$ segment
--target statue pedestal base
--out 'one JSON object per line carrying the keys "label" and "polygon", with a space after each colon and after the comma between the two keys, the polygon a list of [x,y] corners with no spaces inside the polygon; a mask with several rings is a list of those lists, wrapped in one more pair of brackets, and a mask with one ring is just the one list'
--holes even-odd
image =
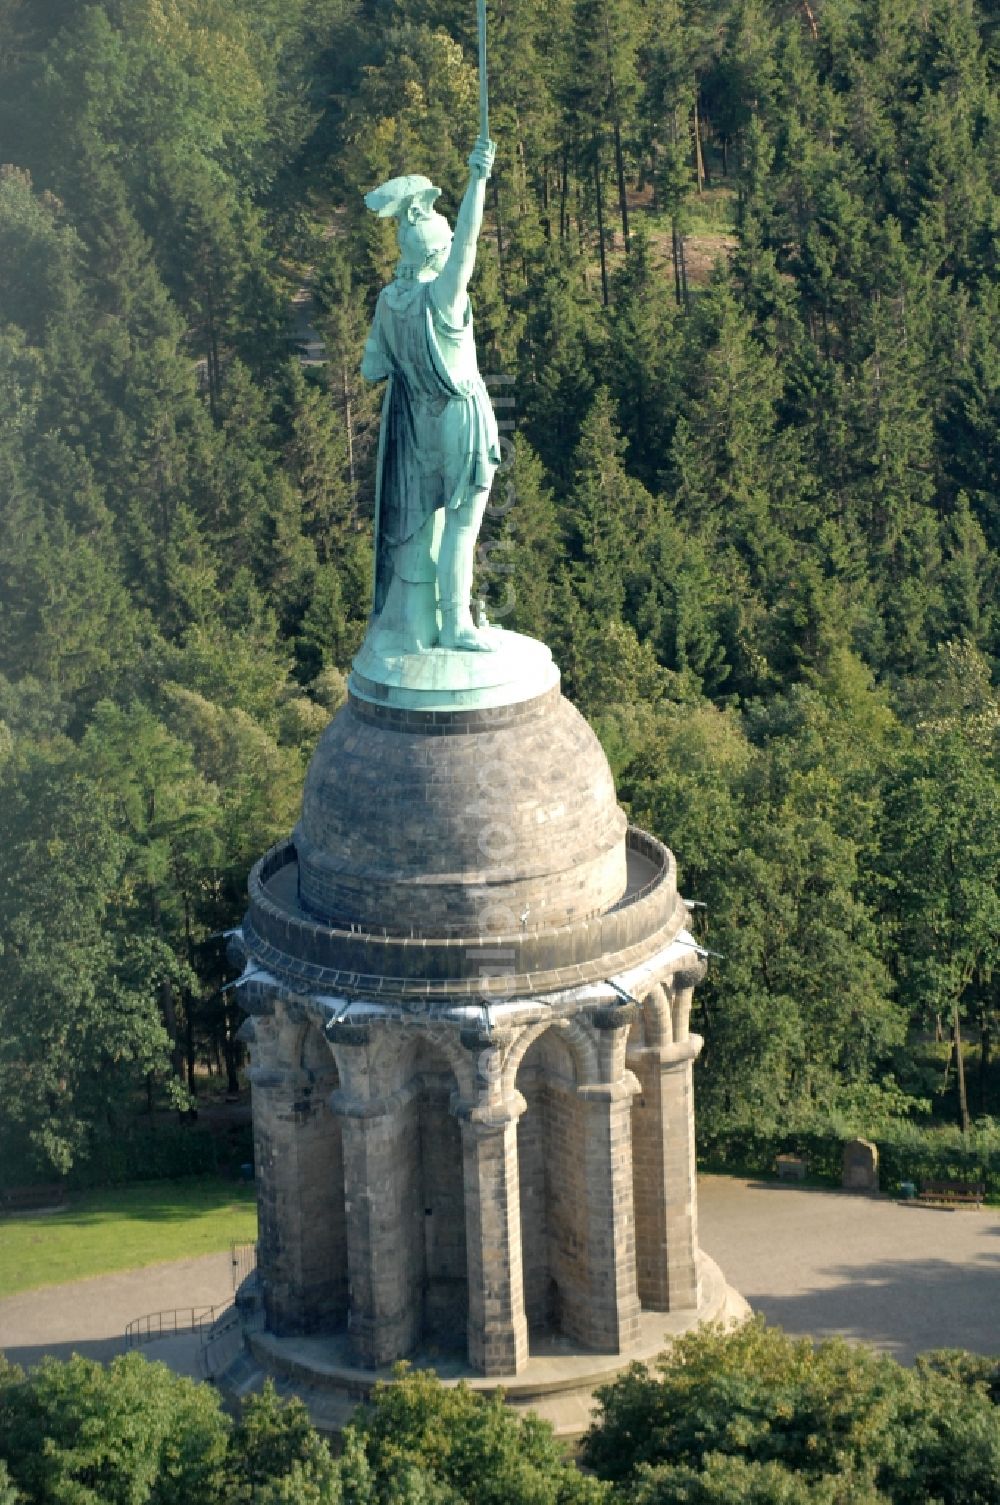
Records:
{"label": "statue pedestal base", "polygon": [[[446,1349],[416,1350],[409,1359],[414,1370],[431,1368],[449,1389],[462,1383],[484,1397],[502,1389],[506,1403],[520,1416],[531,1413],[551,1423],[557,1435],[569,1441],[581,1438],[595,1418],[597,1387],[610,1383],[634,1361],[652,1365],[677,1337],[711,1321],[729,1328],[746,1322],[751,1310],[743,1297],[726,1283],[724,1275],[707,1255],[700,1253],[702,1297],[698,1308],[674,1313],[642,1312],[637,1342],[625,1353],[600,1355],[582,1349],[558,1335],[536,1336],[527,1363],[517,1372],[486,1377],[472,1369],[462,1357]],[[262,1317],[251,1312],[235,1335],[231,1326],[206,1349],[208,1369],[223,1395],[231,1400],[261,1389],[268,1377],[291,1389],[308,1409],[313,1425],[327,1436],[339,1437],[378,1382],[391,1383],[395,1375],[390,1364],[376,1369],[364,1369],[351,1351],[346,1334],[327,1333],[281,1338],[262,1330]]]}
{"label": "statue pedestal base", "polygon": [[411,710],[446,711],[487,709],[530,700],[553,688],[559,681],[559,672],[543,642],[493,626],[487,631],[494,646],[488,651],[448,649],[438,646],[414,653],[394,648],[390,634],[377,631],[369,635],[353,662],[349,683],[352,693],[362,700]]}

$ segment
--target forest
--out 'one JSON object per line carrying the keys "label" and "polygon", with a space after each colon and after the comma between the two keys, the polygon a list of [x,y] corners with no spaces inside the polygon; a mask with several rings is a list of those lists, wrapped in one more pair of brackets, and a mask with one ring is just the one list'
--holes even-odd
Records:
{"label": "forest", "polygon": [[[779,1148],[863,1132],[934,1162],[976,1167],[1000,1191],[1000,1071],[993,1063],[1000,940],[1000,126],[999,0],[489,0],[491,130],[499,146],[473,293],[480,361],[505,424],[505,457],[480,542],[479,587],[493,619],[550,643],[568,694],[598,730],[631,817],[671,845],[712,967],[697,995],[699,1132],[705,1163],[736,1165]],[[209,1081],[239,1087],[241,1017],[222,934],[240,919],[248,867],[293,825],[311,748],[340,702],[369,611],[374,454],[379,398],[357,369],[375,298],[396,261],[392,227],[364,210],[363,191],[399,172],[425,172],[455,214],[477,125],[476,22],[468,0],[0,0],[0,1163],[8,1180],[86,1174],[168,1108],[190,1119]],[[294,333],[297,294],[323,343],[309,360]]]}

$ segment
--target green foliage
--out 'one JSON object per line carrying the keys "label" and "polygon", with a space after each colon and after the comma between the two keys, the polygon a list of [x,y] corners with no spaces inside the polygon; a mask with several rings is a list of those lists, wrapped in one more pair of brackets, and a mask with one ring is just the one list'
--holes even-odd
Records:
{"label": "green foliage", "polygon": [[877,1505],[885,1498],[850,1476],[809,1480],[776,1462],[757,1462],[720,1453],[707,1453],[699,1469],[688,1465],[665,1465],[643,1471],[630,1498],[640,1505]]}
{"label": "green foliage", "polygon": [[245,1404],[235,1426],[223,1412],[214,1389],[174,1375],[164,1366],[132,1353],[104,1367],[75,1356],[66,1363],[45,1360],[28,1374],[0,1360],[0,1490],[11,1481],[20,1494],[9,1494],[10,1500],[64,1501],[82,1505],[218,1505],[307,1502],[335,1505],[343,1499],[362,1505],[371,1497],[340,1493],[339,1469],[298,1401],[280,1402],[270,1384]]}
{"label": "green foliage", "polygon": [[106,1368],[76,1356],[64,1364],[46,1359],[26,1377],[10,1365],[0,1369],[0,1448],[15,1485],[29,1500],[76,1501],[80,1505],[187,1505],[224,1499],[227,1428],[216,1395],[207,1387],[174,1376],[162,1365],[149,1363],[134,1353],[115,1360]]}
{"label": "green foliage", "polygon": [[5,1128],[14,1140],[25,1138],[33,1158],[65,1173],[95,1134],[113,1132],[135,1075],[163,1066],[168,1038],[148,1005],[148,960],[140,940],[117,931],[111,915],[124,883],[124,844],[115,826],[108,796],[72,748],[47,755],[36,750],[7,762],[0,784],[5,839],[0,865],[0,960],[2,1028],[0,1078]]}
{"label": "green foliage", "polygon": [[10,1478],[6,1463],[0,1460],[0,1505],[17,1505],[23,1498],[20,1492],[16,1490]]}
{"label": "green foliage", "polygon": [[709,1122],[699,1129],[699,1149],[705,1167],[752,1175],[773,1175],[776,1154],[800,1154],[807,1158],[809,1177],[836,1187],[842,1184],[843,1151],[847,1142],[861,1134],[875,1142],[879,1155],[879,1184],[884,1193],[896,1193],[903,1182],[918,1184],[925,1180],[957,1180],[982,1182],[991,1198],[1000,1198],[1000,1135],[994,1122],[982,1118],[966,1135],[953,1126],[930,1126],[892,1115],[892,1110],[913,1106],[880,1083],[879,1089],[853,1106],[847,1104],[834,1118],[821,1115],[799,1123]]}
{"label": "green foliage", "polygon": [[131,1126],[111,1139],[101,1139],[91,1149],[83,1161],[75,1164],[67,1179],[71,1186],[110,1186],[211,1174],[224,1169],[219,1138],[207,1130],[200,1130],[193,1125],[165,1124],[154,1129]]}
{"label": "green foliage", "polygon": [[706,1329],[680,1338],[651,1372],[639,1364],[600,1392],[601,1412],[584,1445],[584,1459],[599,1475],[625,1485],[621,1497],[653,1502],[708,1501],[856,1502],[868,1505],[924,1499],[968,1505],[989,1500],[1000,1455],[1000,1418],[981,1385],[953,1377],[941,1363],[908,1371],[891,1359],[838,1340],[817,1345],[791,1339],[757,1319],[734,1331]]}
{"label": "green foliage", "polygon": [[305,1407],[300,1400],[281,1401],[269,1380],[262,1393],[250,1399],[241,1414],[229,1440],[230,1468],[232,1477],[230,1501],[271,1502],[339,1499],[338,1478],[340,1471],[334,1463],[328,1447],[312,1427]]}
{"label": "green foliage", "polygon": [[407,1480],[405,1499],[436,1505],[517,1505],[596,1505],[607,1497],[599,1483],[580,1474],[568,1459],[547,1425],[533,1416],[518,1417],[499,1395],[480,1397],[463,1385],[446,1387],[429,1372],[411,1372],[401,1365],[392,1384],[377,1387],[371,1409],[349,1429],[361,1446],[371,1474],[371,1499],[387,1503],[396,1499],[396,1480]]}
{"label": "green foliage", "polygon": [[935,1012],[949,1013],[977,976],[991,976],[1000,954],[1000,791],[991,758],[975,747],[958,727],[924,730],[886,792],[881,860],[888,909],[897,923],[901,978],[915,1011],[931,1017]]}
{"label": "green foliage", "polygon": [[104,1368],[76,1356],[64,1365],[48,1359],[28,1375],[0,1358],[0,1488],[9,1500],[227,1505],[604,1505],[627,1500],[654,1505],[901,1505],[912,1500],[939,1500],[944,1505],[988,1505],[1000,1451],[1000,1416],[990,1397],[997,1387],[996,1363],[950,1350],[927,1354],[911,1369],[856,1345],[794,1341],[757,1319],[737,1329],[706,1328],[677,1340],[651,1371],[638,1363],[600,1392],[600,1414],[584,1442],[585,1473],[570,1461],[547,1425],[530,1415],[520,1417],[498,1396],[485,1397],[402,1367],[346,1429],[336,1459],[312,1427],[301,1401],[281,1402],[272,1386],[246,1401],[234,1421],[222,1413],[216,1393],[132,1354]]}
{"label": "green foliage", "polygon": [[498,1397],[484,1399],[463,1388],[445,1387],[431,1374],[399,1375],[395,1384],[378,1387],[369,1412],[346,1430],[337,1459],[312,1427],[301,1401],[280,1402],[272,1386],[246,1401],[234,1424],[221,1411],[217,1394],[133,1353],[104,1368],[74,1356],[66,1365],[47,1360],[28,1375],[0,1359],[0,1489],[20,1491],[27,1500],[134,1505],[234,1505],[491,1505],[596,1505],[609,1499],[605,1485],[583,1476],[568,1459],[546,1425],[531,1416],[519,1420]]}

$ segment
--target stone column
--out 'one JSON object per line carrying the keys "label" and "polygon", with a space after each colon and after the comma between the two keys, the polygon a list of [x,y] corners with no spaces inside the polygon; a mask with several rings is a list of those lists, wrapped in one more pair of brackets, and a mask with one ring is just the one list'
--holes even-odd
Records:
{"label": "stone column", "polygon": [[628,1072],[616,1082],[581,1086],[577,1091],[580,1150],[586,1194],[586,1289],[573,1304],[573,1336],[583,1345],[598,1352],[617,1353],[627,1351],[638,1340],[640,1308],[637,1287],[631,1141],[631,1102],[638,1085]]}
{"label": "stone column", "polygon": [[637,1209],[637,1260],[639,1297],[645,1309],[664,1311],[696,1309],[701,1298],[698,1254],[693,1082],[693,1064],[703,1044],[699,1036],[690,1036],[683,1041],[629,1050],[628,1063],[639,1080],[640,1090],[633,1112],[633,1147]]}
{"label": "stone column", "polygon": [[344,1254],[344,1192],[338,1128],[328,1110],[324,1085],[312,1072],[275,1064],[253,1066],[249,1073],[252,1093],[259,1222],[258,1267],[268,1329],[278,1334],[302,1333],[336,1325],[343,1318],[347,1296]]}
{"label": "stone column", "polygon": [[416,1240],[408,1213],[411,1196],[408,1151],[413,1146],[406,1110],[415,1095],[411,1089],[377,1100],[358,1099],[343,1089],[333,1094],[332,1105],[343,1125],[349,1291],[348,1328],[358,1363],[369,1368],[387,1364],[407,1355],[419,1339],[421,1323],[422,1241]]}
{"label": "stone column", "polygon": [[468,1336],[469,1363],[487,1376],[513,1374],[524,1368],[528,1359],[528,1335],[524,1304],[517,1142],[517,1123],[527,1104],[519,1092],[501,1102],[458,1110],[462,1129],[464,1168],[469,1303]]}

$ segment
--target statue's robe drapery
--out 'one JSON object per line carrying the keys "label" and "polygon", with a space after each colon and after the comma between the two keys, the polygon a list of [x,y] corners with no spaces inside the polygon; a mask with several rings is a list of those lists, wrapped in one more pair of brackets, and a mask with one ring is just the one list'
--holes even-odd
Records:
{"label": "statue's robe drapery", "polygon": [[446,322],[433,302],[433,282],[396,281],[381,292],[361,369],[369,380],[388,378],[382,413],[377,467],[374,614],[382,609],[392,576],[394,549],[413,537],[438,508],[456,509],[477,491],[488,490],[500,459],[498,427],[492,405],[476,361],[471,310],[467,300],[463,324],[458,328]]}

